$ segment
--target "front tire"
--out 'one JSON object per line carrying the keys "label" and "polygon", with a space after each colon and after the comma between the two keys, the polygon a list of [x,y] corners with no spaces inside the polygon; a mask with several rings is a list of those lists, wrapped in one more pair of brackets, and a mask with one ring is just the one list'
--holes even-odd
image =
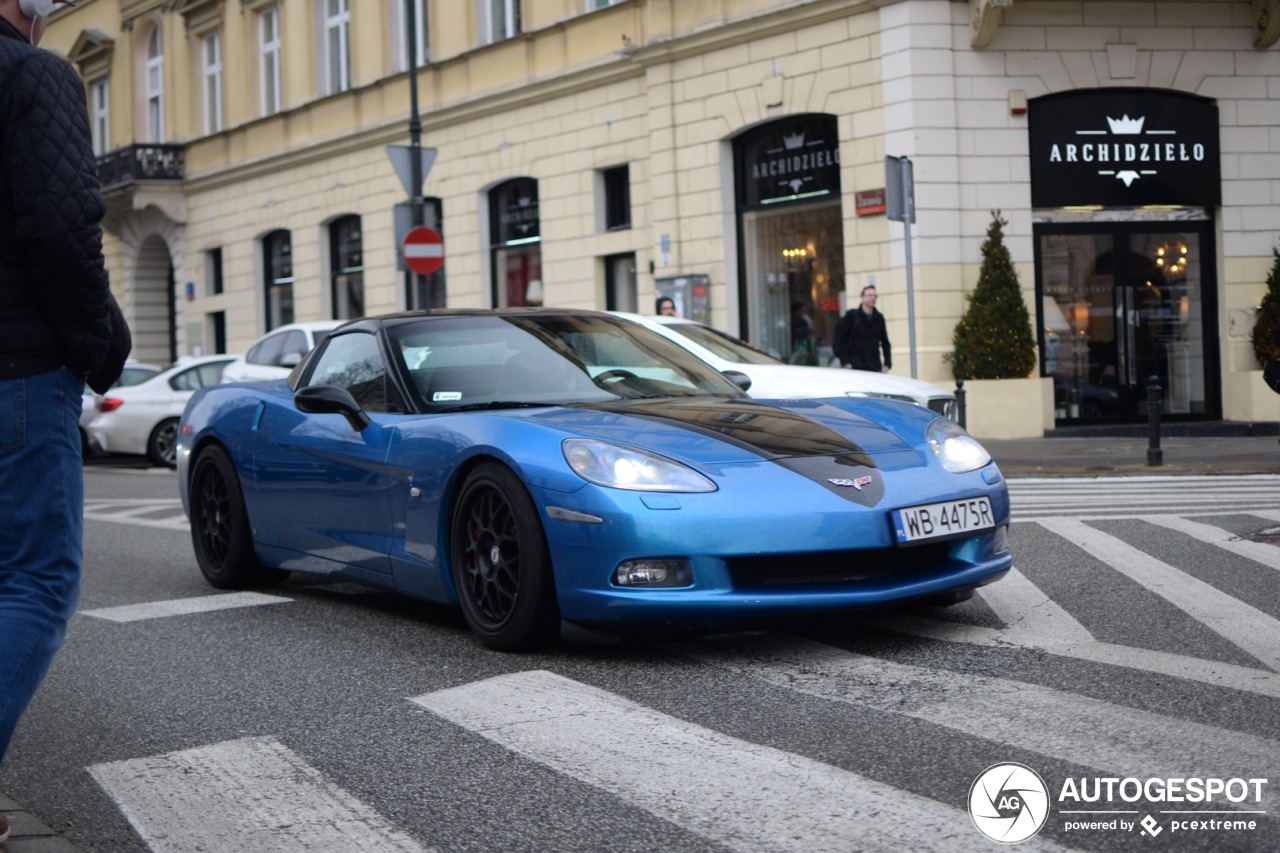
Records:
{"label": "front tire", "polygon": [[209,584],[221,589],[235,589],[278,584],[288,576],[288,571],[261,566],[254,553],[251,532],[238,477],[231,459],[223,447],[212,445],[199,452],[192,468],[190,503],[190,521],[193,545],[199,568]]}
{"label": "front tire", "polygon": [[157,465],[162,465],[172,468],[176,468],[176,454],[179,420],[175,418],[170,418],[162,421],[153,429],[148,439],[146,455],[151,462]]}
{"label": "front tire", "polygon": [[450,553],[453,578],[466,623],[483,645],[496,650],[511,651],[532,648],[549,640],[560,622],[550,558],[542,525],[534,504],[522,482],[510,469],[493,462],[477,466],[467,477],[457,495],[450,525]]}

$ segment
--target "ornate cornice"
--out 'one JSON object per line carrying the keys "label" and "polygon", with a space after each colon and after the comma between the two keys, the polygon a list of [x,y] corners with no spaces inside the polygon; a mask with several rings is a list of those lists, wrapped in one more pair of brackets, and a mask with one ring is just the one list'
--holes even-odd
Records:
{"label": "ornate cornice", "polygon": [[109,35],[94,29],[85,29],[78,35],[66,58],[77,66],[83,79],[91,80],[104,75],[109,71],[115,42]]}
{"label": "ornate cornice", "polygon": [[1280,0],[1252,0],[1252,6],[1254,25],[1254,47],[1267,48],[1275,44],[1280,37]]}
{"label": "ornate cornice", "polygon": [[1011,6],[1014,0],[969,0],[970,20],[970,42],[972,48],[982,48],[988,46],[994,37],[1000,18],[1000,9]]}
{"label": "ornate cornice", "polygon": [[184,0],[178,8],[178,12],[184,16],[188,32],[199,35],[215,28],[221,24],[224,16],[224,0]]}

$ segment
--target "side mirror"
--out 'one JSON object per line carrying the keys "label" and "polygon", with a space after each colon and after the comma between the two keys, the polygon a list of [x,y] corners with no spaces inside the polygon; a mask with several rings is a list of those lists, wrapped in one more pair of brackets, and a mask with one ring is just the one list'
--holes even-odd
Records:
{"label": "side mirror", "polygon": [[297,391],[294,398],[295,407],[302,412],[312,414],[342,414],[355,432],[360,432],[371,423],[370,419],[347,389],[334,385],[307,386]]}
{"label": "side mirror", "polygon": [[751,378],[745,373],[735,370],[726,370],[721,373],[744,392],[748,391],[752,384]]}
{"label": "side mirror", "polygon": [[298,352],[284,353],[280,358],[279,363],[280,367],[291,369],[297,366],[303,359],[306,354]]}

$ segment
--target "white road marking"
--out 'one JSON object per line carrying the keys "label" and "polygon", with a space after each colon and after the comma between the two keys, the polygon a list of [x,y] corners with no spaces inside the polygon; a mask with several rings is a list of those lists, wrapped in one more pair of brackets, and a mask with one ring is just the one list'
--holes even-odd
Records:
{"label": "white road marking", "polygon": [[1258,510],[1280,510],[1280,477],[1272,475],[1216,476],[1177,476],[1037,478],[1019,478],[1008,480],[1014,521],[1030,521],[1047,515],[1092,518],[1131,518],[1160,513],[1171,516],[1218,515],[1226,513],[1254,513]]}
{"label": "white road marking", "polygon": [[189,530],[189,523],[183,511],[180,499],[175,498],[159,499],[86,499],[84,506],[84,516],[86,520],[106,521],[160,529]]}
{"label": "white road marking", "polygon": [[[991,843],[973,828],[965,811],[798,755],[740,740],[675,718],[602,690],[542,670],[511,674],[416,697],[413,702],[516,753],[575,779],[611,793],[622,801],[727,848],[754,853],[765,851],[932,850],[991,851]],[[1043,839],[1034,838],[1026,849],[1062,849]]]}
{"label": "white road marking", "polygon": [[[890,662],[798,638],[767,635],[756,638],[735,637],[700,659],[724,666],[772,685],[822,698],[922,720],[948,729],[1098,770],[1101,774],[1139,777],[1208,776],[1275,779],[1280,773],[1280,741],[1178,719],[1113,704],[1061,690],[1000,678],[956,673]],[[1237,807],[1275,809],[1277,796],[1267,792],[1261,807],[1251,802]]]}
{"label": "white road marking", "polygon": [[1173,518],[1165,516],[1143,516],[1139,520],[1167,528],[1221,548],[1273,569],[1280,569],[1280,548],[1270,544],[1243,539],[1227,530],[1216,526],[1181,518]]}
{"label": "white road marking", "polygon": [[424,849],[347,791],[325,780],[321,773],[274,739],[263,737],[242,739],[164,755],[91,766],[88,771],[112,799],[154,853],[347,853],[354,850],[370,853],[424,853]]}
{"label": "white road marking", "polygon": [[1168,564],[1155,558],[1119,539],[1089,526],[1080,520],[1062,519],[1041,519],[1042,525],[1174,605],[1207,627],[1225,638],[1273,670],[1280,670],[1280,621],[1263,612]]}
{"label": "white road marking", "polygon": [[286,603],[291,602],[291,598],[246,591],[172,600],[159,601],[80,611],[84,615],[120,623],[246,607]]}

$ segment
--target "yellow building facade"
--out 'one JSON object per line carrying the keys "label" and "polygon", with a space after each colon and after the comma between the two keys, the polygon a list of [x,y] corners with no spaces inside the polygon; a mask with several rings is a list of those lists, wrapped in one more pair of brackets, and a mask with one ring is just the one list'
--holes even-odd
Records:
{"label": "yellow building facade", "polygon": [[[1245,340],[1280,227],[1280,175],[1266,173],[1280,139],[1273,80],[1280,79],[1269,1],[1182,0],[1115,3],[1104,0],[85,0],[53,16],[43,45],[69,58],[85,79],[107,204],[106,245],[113,285],[135,330],[135,357],[157,362],[196,352],[241,351],[264,331],[284,323],[419,308],[537,304],[650,311],[658,293],[676,296],[682,310],[787,359],[797,348],[797,314],[816,331],[818,361],[830,359],[830,330],[866,284],[876,284],[894,345],[895,370],[949,386],[951,335],[978,276],[984,233],[998,209],[1042,348],[1039,371],[1062,386],[1055,413],[1060,424],[1141,419],[1137,374],[1155,371],[1170,390],[1175,418],[1275,419],[1248,383],[1257,366]],[[1037,161],[1034,121],[1064,92],[1104,96],[1133,92],[1131,113],[1167,92],[1212,103],[1221,133],[1212,155],[1218,197],[1138,204],[1118,195],[1068,205],[1051,191],[1059,162]],[[419,24],[416,79],[422,144],[437,153],[423,188],[427,218],[444,235],[445,267],[428,278],[404,272],[398,254],[409,196],[385,149],[410,142],[409,11]],[[904,225],[885,216],[886,154],[911,158],[915,181],[910,276]],[[1190,246],[1192,264],[1137,295],[1125,283],[1148,274],[1136,258]],[[1134,186],[1154,186],[1159,170],[1134,168]],[[1092,387],[1102,402],[1073,408]]]}

